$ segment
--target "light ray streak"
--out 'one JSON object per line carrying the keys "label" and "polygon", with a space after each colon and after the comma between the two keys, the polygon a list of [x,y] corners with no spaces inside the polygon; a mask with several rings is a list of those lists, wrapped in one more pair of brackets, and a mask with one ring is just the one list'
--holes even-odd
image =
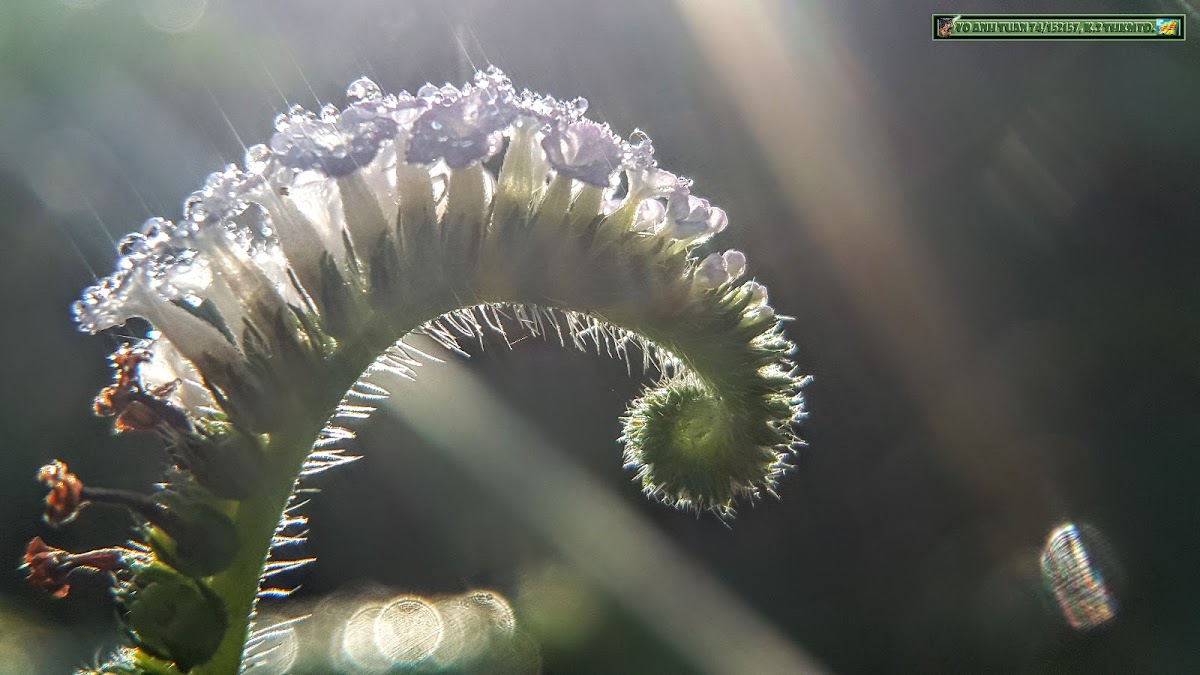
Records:
{"label": "light ray streak", "polygon": [[[921,408],[923,420],[936,439],[937,458],[947,463],[986,507],[1007,520],[992,543],[1002,552],[1042,527],[1051,509],[1041,483],[1020,454],[1025,425],[1003,383],[979,371],[966,334],[929,248],[907,234],[915,231],[896,176],[904,176],[904,165],[891,155],[876,112],[889,109],[885,101],[876,100],[859,58],[842,39],[846,27],[834,20],[823,2],[789,6],[778,0],[732,4],[718,0],[676,0],[680,12],[715,75],[741,113],[778,180],[790,208],[826,253],[860,316]],[[804,36],[781,34],[784,26],[804,26]]]}

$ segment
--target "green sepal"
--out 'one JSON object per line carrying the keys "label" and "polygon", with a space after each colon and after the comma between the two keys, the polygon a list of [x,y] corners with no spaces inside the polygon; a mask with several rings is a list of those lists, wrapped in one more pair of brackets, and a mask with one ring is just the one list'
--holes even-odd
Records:
{"label": "green sepal", "polygon": [[[350,280],[344,276],[333,256],[327,252],[322,254],[320,264],[321,286],[319,292],[320,303],[323,308],[323,328],[332,336],[336,338],[352,335],[362,325],[362,321],[369,313],[360,284],[353,282],[357,275],[353,270]],[[352,247],[347,239],[346,244],[347,251],[351,251]],[[357,268],[357,259],[353,263]]]}
{"label": "green sepal", "polygon": [[222,601],[201,581],[186,576],[160,562],[136,565],[131,581],[117,593],[123,624],[137,647],[156,660],[136,659],[135,663],[146,672],[166,674],[184,672],[212,658],[223,638],[227,627],[227,619]]}
{"label": "green sepal", "polygon": [[163,491],[157,499],[163,508],[158,517],[145,527],[145,541],[163,561],[183,574],[193,577],[206,577],[226,569],[237,555],[239,538],[230,517],[199,494],[186,495],[176,491]]}
{"label": "green sepal", "polygon": [[229,423],[208,419],[202,419],[196,423],[198,433],[187,436],[182,441],[181,453],[186,461],[186,468],[196,480],[215,496],[222,499],[242,499],[251,494],[261,485],[265,475],[267,464],[262,442],[259,437],[245,432]]}

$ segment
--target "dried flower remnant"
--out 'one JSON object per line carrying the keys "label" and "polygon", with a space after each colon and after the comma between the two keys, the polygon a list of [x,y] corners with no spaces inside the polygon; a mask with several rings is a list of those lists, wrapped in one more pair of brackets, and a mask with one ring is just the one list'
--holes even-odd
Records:
{"label": "dried flower remnant", "polygon": [[76,476],[68,471],[66,464],[58,460],[54,460],[49,464],[44,466],[38,471],[37,479],[50,489],[45,499],[46,510],[43,518],[51,525],[58,526],[73,520],[82,504],[83,484]]}
{"label": "dried flower remnant", "polygon": [[92,572],[113,572],[124,567],[127,550],[118,548],[101,549],[79,554],[72,554],[66,551],[50,547],[38,536],[30,541],[23,559],[22,569],[26,570],[30,584],[47,592],[56,598],[66,597],[71,589],[67,577],[76,570],[81,569]]}
{"label": "dried flower remnant", "polygon": [[415,93],[387,94],[365,77],[349,85],[347,107],[310,112],[296,106],[278,117],[269,142],[248,148],[243,166],[227,166],[186,199],[180,220],[151,219],[122,242],[116,272],[85,291],[73,309],[81,331],[99,332],[138,316],[154,325],[146,339],[122,347],[112,358],[116,379],[97,396],[95,413],[113,417],[117,431],[152,433],[163,439],[172,468],[157,495],[143,496],[85,487],[58,462],[45,468],[48,521],[65,523],[87,502],[119,503],[147,520],[131,584],[147,573],[176,590],[140,593],[142,620],[182,603],[204,608],[203,640],[186,645],[178,633],[157,637],[131,629],[135,649],[117,654],[108,672],[120,672],[132,658],[160,659],[202,674],[234,672],[267,640],[246,640],[255,597],[286,593],[266,586],[270,576],[308,562],[286,557],[290,545],[303,540],[304,519],[291,503],[295,481],[354,460],[343,449],[354,428],[388,392],[366,378],[381,369],[407,375],[427,357],[401,340],[420,331],[455,349],[457,339],[511,326],[632,361],[662,374],[630,408],[624,422],[625,460],[648,495],[669,504],[732,516],[734,501],[772,494],[798,440],[793,428],[804,416],[800,377],[790,360],[793,350],[762,286],[747,278],[746,256],[734,250],[701,256],[699,250],[729,225],[725,212],[692,192],[691,181],[657,167],[651,141],[638,131],[630,142],[584,116],[588,104],[518,91],[498,69],[490,68],[462,87],[425,85]]}

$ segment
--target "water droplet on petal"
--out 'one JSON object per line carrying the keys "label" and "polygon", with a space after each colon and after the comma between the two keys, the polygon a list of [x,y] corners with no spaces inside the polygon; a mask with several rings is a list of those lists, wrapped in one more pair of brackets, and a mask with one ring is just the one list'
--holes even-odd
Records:
{"label": "water droplet on petal", "polygon": [[346,93],[347,97],[351,102],[376,101],[382,99],[383,95],[381,88],[372,80],[366,77],[361,77],[349,85]]}
{"label": "water droplet on petal", "polygon": [[246,149],[244,160],[247,173],[257,174],[261,174],[266,171],[267,164],[270,158],[270,149],[264,144],[256,144]]}
{"label": "water droplet on petal", "polygon": [[433,103],[440,103],[441,96],[440,92],[440,88],[432,84],[428,84],[428,83],[419,88],[416,95],[420,98],[426,99]]}
{"label": "water droplet on petal", "polygon": [[170,222],[163,218],[159,217],[152,217],[143,222],[141,231],[148,239],[152,239],[164,236],[168,236],[166,232],[170,226]]}
{"label": "water droplet on petal", "polygon": [[202,191],[196,191],[191,194],[185,199],[182,210],[183,215],[185,219],[195,222],[203,220],[208,216],[204,207],[205,195]]}
{"label": "water droplet on petal", "polygon": [[117,251],[120,256],[128,256],[135,253],[145,246],[146,237],[139,233],[130,233],[120,240],[117,246]]}

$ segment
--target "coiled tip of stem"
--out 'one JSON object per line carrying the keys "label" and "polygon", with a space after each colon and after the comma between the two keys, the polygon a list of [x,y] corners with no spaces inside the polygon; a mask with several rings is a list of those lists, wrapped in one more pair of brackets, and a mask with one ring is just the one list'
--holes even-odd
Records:
{"label": "coiled tip of stem", "polygon": [[776,483],[786,468],[785,454],[776,449],[779,430],[763,423],[758,430],[744,428],[745,418],[713,395],[694,377],[678,376],[649,391],[632,403],[623,421],[626,467],[636,471],[636,478],[647,495],[674,507],[714,512],[725,519],[733,515],[733,502],[740,498],[755,499],[765,492],[773,494]]}

